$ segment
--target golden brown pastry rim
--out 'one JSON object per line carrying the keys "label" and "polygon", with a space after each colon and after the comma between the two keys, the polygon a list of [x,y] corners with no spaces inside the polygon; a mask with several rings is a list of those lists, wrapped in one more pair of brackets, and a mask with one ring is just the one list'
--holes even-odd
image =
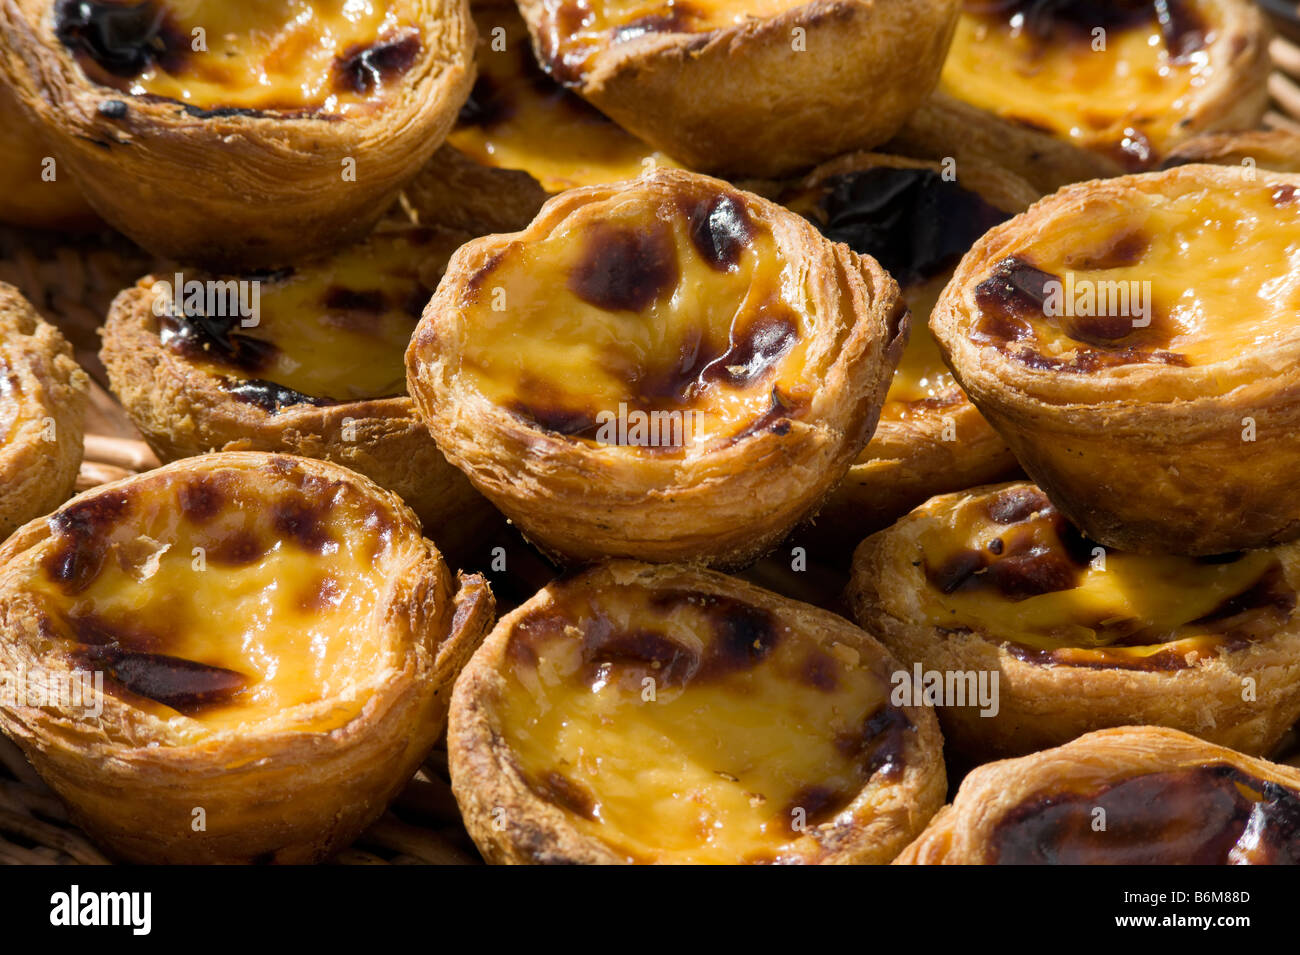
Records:
{"label": "golden brown pastry rim", "polygon": [[[558,589],[589,588],[598,591],[606,583],[672,588],[687,584],[693,589],[726,596],[769,610],[793,629],[812,626],[834,635],[835,640],[892,663],[887,651],[873,638],[835,614],[778,595],[728,575],[703,569],[617,560],[598,565],[578,576],[548,585],[514,611],[502,617],[462,672],[453,693],[448,729],[448,746],[453,790],[471,836],[490,864],[613,864],[627,861],[604,843],[573,826],[562,809],[538,796],[522,779],[501,730],[500,715],[492,704],[501,680],[498,670],[515,625],[527,614],[552,602]],[[938,722],[922,707],[903,707],[917,731],[909,737],[902,779],[888,784],[895,794],[867,825],[856,824],[827,836],[831,849],[822,864],[880,864],[890,861],[940,806],[947,785]],[[872,787],[868,786],[844,812],[858,811]]]}
{"label": "golden brown pastry rim", "polygon": [[1241,166],[1249,159],[1252,166],[1278,172],[1300,173],[1300,133],[1277,129],[1251,129],[1239,131],[1206,133],[1187,140],[1169,152],[1161,167],[1168,168],[1189,164],[1207,164]]}
{"label": "golden brown pastry rim", "polygon": [[[138,244],[157,255],[218,268],[278,266],[347,243],[370,229],[444,138],[472,84],[475,29],[465,0],[417,0],[422,34],[420,56],[402,78],[402,89],[376,110],[336,119],[298,118],[274,112],[188,114],[181,104],[138,97],[92,83],[55,35],[46,0],[2,0],[0,22],[9,41],[0,49],[0,78],[11,85],[24,112],[40,126],[76,178],[95,212]],[[104,115],[99,106],[108,101],[126,102],[127,111],[120,119]],[[343,180],[343,162],[356,161],[355,181]]]}
{"label": "golden brown pastry rim", "polygon": [[427,533],[448,551],[458,552],[481,528],[492,510],[458,470],[447,463],[407,395],[322,405],[298,404],[274,413],[230,395],[213,375],[161,343],[152,309],[154,276],[149,276],[116,296],[103,329],[101,354],[112,390],[155,453],[164,463],[213,451],[252,451],[293,454],[333,462],[356,471],[399,495],[418,515]]}
{"label": "golden brown pastry rim", "polygon": [[[703,33],[651,33],[597,50],[588,69],[573,80],[574,89],[630,132],[696,170],[763,177],[785,175],[851,149],[870,148],[889,138],[936,84],[957,20],[958,0],[816,0],[791,6],[777,15]],[[550,66],[541,42],[547,0],[521,0],[519,5],[544,69]],[[805,51],[794,51],[795,28],[804,30]],[[826,70],[828,60],[836,63],[836,71]]]}
{"label": "golden brown pastry rim", "polygon": [[[593,448],[529,424],[458,382],[458,354],[451,343],[433,347],[438,330],[457,327],[462,289],[501,249],[551,234],[576,209],[612,196],[647,190],[665,196],[706,183],[710,189],[735,190],[721,182],[681,170],[658,169],[632,181],[572,189],[547,202],[533,223],[520,234],[480,237],[456,251],[407,351],[408,389],[444,455],[540,548],[565,561],[582,562],[612,557],[739,566],[762,554],[818,507],[873,431],[888,381],[906,338],[908,320],[894,282],[873,259],[855,256],[846,246],[829,243],[802,217],[756,196],[741,193],[751,210],[769,218],[777,244],[786,258],[800,258],[844,286],[854,323],[809,410],[781,434],[768,428],[683,460],[644,454],[638,449],[610,445]],[[822,285],[819,312],[843,299],[830,296]]]}
{"label": "golden brown pastry rim", "polygon": [[553,196],[528,171],[489,166],[478,162],[453,146],[443,143],[406,186],[403,193],[408,206],[415,214],[419,222],[461,230],[475,236],[520,231],[535,217],[547,199]]}
{"label": "golden brown pastry rim", "polygon": [[[846,598],[860,627],[877,636],[909,669],[920,663],[924,671],[998,673],[998,714],[984,717],[975,706],[937,708],[946,741],[957,750],[979,760],[1012,756],[1059,745],[1092,730],[1137,723],[1171,727],[1246,753],[1266,755],[1300,717],[1300,619],[1240,649],[1226,648],[1186,669],[1149,671],[1111,667],[1076,666],[1061,662],[1042,664],[1018,657],[992,638],[938,627],[922,619],[903,619],[888,607],[929,585],[912,552],[904,552],[897,539],[904,526],[926,518],[930,505],[923,505],[896,525],[866,538],[855,552]],[[931,503],[938,508],[960,498],[977,498],[1003,488],[1033,485],[1015,483],[984,486],[934,498]],[[1300,590],[1300,553],[1290,547],[1280,555],[1289,587]],[[1254,701],[1243,700],[1246,679],[1254,680]],[[1015,603],[1007,602],[1009,616],[1015,614]]]}
{"label": "golden brown pastry rim", "polygon": [[[1270,546],[1300,536],[1300,510],[1288,492],[1300,463],[1300,446],[1285,436],[1300,432],[1300,405],[1294,401],[1294,359],[1300,359],[1300,334],[1276,347],[1184,369],[1149,363],[1077,374],[1028,367],[993,344],[977,345],[965,332],[978,309],[972,295],[1017,238],[1041,230],[1050,218],[1079,216],[1093,200],[1123,199],[1133,190],[1158,190],[1168,183],[1230,188],[1239,183],[1300,185],[1300,176],[1222,166],[1192,165],[1069,186],[987,233],[965,256],[931,316],[930,326],[946,361],[973,402],[1008,443],[1024,469],[1069,520],[1097,542],[1125,551],[1212,554]],[[1257,421],[1263,454],[1251,454],[1242,437],[1247,417]],[[1239,384],[1223,394],[1219,382],[1226,369]]]}
{"label": "golden brown pastry rim", "polygon": [[[56,327],[44,321],[16,288],[0,282],[0,375],[5,362],[17,383],[23,419],[8,438],[0,434],[0,541],[9,536],[17,527],[54,509],[72,493],[83,454],[83,434],[89,379],[74,359],[72,347]],[[53,441],[46,439],[52,425]]]}
{"label": "golden brown pastry rim", "polygon": [[1260,779],[1300,789],[1300,771],[1220,747],[1175,730],[1146,726],[1129,726],[1095,731],[1057,748],[1027,756],[995,762],[978,767],[965,777],[952,803],[939,811],[925,831],[894,860],[895,865],[937,865],[984,864],[987,834],[1005,814],[1039,791],[1050,790],[1054,782],[1071,779],[1071,774],[1083,773],[1100,783],[1125,773],[1138,774],[1206,763],[1231,765]]}
{"label": "golden brown pastry rim", "polygon": [[[103,694],[103,715],[93,722],[62,714],[57,706],[32,707],[20,702],[0,708],[0,726],[23,750],[36,769],[69,806],[74,819],[120,859],[145,863],[314,862],[344,847],[381,814],[431,748],[445,724],[452,682],[491,626],[494,600],[483,578],[461,576],[458,585],[435,547],[422,538],[414,516],[395,496],[345,468],[311,459],[250,453],[221,453],[190,459],[85,492],[75,500],[88,501],[162,474],[203,474],[225,469],[257,469],[279,461],[307,475],[347,484],[393,517],[394,534],[406,536],[408,553],[376,600],[384,633],[408,648],[403,666],[375,681],[375,694],[349,724],[329,732],[239,728],[188,746],[149,745],[167,738],[159,719],[110,694]],[[0,618],[5,624],[0,656],[11,669],[24,666],[56,670],[65,664],[36,655],[19,637],[36,626],[37,612],[20,584],[23,554],[50,537],[50,524],[42,519],[25,525],[0,548]],[[192,808],[204,807],[207,830],[191,830]],[[290,799],[294,811],[266,816],[267,805]],[[113,741],[110,736],[138,740],[136,745]],[[308,706],[328,708],[328,699]]]}

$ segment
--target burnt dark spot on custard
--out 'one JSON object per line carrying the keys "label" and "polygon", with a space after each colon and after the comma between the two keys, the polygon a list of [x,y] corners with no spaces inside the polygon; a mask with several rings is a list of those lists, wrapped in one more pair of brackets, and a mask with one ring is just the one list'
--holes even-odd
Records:
{"label": "burnt dark spot on custard", "polygon": [[803,831],[800,824],[817,825],[830,821],[847,805],[851,802],[857,791],[844,791],[820,784],[811,784],[803,787],[793,796],[783,812],[783,817],[788,820],[792,831],[797,832]]}
{"label": "burnt dark spot on custard", "polygon": [[240,530],[231,532],[205,545],[205,559],[209,564],[230,568],[250,565],[259,561],[270,553],[273,543],[248,530]]}
{"label": "burnt dark spot on custard", "polygon": [[78,665],[86,669],[104,671],[107,685],[114,685],[134,695],[160,703],[192,717],[206,708],[231,702],[250,682],[248,677],[233,670],[162,654],[136,651],[113,645],[79,647],[71,654]]}
{"label": "burnt dark spot on custard", "polygon": [[693,32],[697,24],[703,19],[703,15],[689,4],[680,0],[676,0],[667,12],[649,14],[620,25],[610,30],[610,43],[627,42],[649,34],[664,33],[680,33]]}
{"label": "burnt dark spot on custard", "polygon": [[914,284],[951,269],[981,235],[1011,216],[932,169],[902,169],[881,167],[837,175],[826,180],[813,222],[830,240],[845,243],[856,252],[874,257],[903,286]]}
{"label": "burnt dark spot on custard", "polygon": [[[159,652],[168,643],[168,639],[162,632],[150,629],[141,622],[110,622],[92,613],[71,615],[66,619],[78,643],[90,647],[112,647],[146,653]],[[164,625],[164,621],[157,621],[157,625]]]}
{"label": "burnt dark spot on custard", "polygon": [[728,350],[709,363],[700,374],[700,379],[708,381],[719,380],[736,387],[743,387],[752,384],[773,368],[794,346],[799,336],[793,316],[779,312],[767,312],[751,320],[744,329],[737,329],[733,323]]}
{"label": "burnt dark spot on custard", "polygon": [[595,416],[588,410],[566,408],[560,405],[547,405],[534,400],[512,402],[508,407],[513,414],[543,430],[555,434],[571,437],[594,439],[599,431]]}
{"label": "burnt dark spot on custard", "polygon": [[783,436],[789,433],[792,427],[792,420],[804,408],[801,403],[785,395],[776,387],[772,388],[768,410],[750,422],[730,439],[733,443],[757,434],[770,433]]}
{"label": "burnt dark spot on custard", "polygon": [[799,672],[801,683],[828,694],[834,692],[839,685],[840,663],[830,654],[819,648],[815,648],[806,653]]}
{"label": "burnt dark spot on custard", "polygon": [[113,526],[127,517],[132,507],[130,498],[125,489],[98,494],[69,504],[48,519],[53,545],[44,562],[45,573],[67,594],[74,595],[88,587],[99,574],[107,554],[108,536]]}
{"label": "burnt dark spot on custard", "polygon": [[1275,206],[1282,207],[1290,205],[1294,205],[1300,202],[1300,187],[1288,184],[1277,187],[1271,195],[1271,199]]}
{"label": "burnt dark spot on custard", "polygon": [[625,682],[634,691],[640,689],[645,678],[652,678],[657,686],[667,688],[683,687],[693,679],[700,665],[699,655],[692,649],[680,644],[663,634],[643,629],[628,631],[616,629],[607,618],[599,616],[584,630],[583,639],[584,681],[590,685],[604,679],[613,668],[629,673],[631,680]]}
{"label": "burnt dark spot on custard", "polygon": [[221,389],[237,400],[253,405],[271,414],[277,414],[287,407],[302,405],[322,407],[338,403],[334,398],[309,396],[290,388],[264,379],[254,378],[235,378],[223,377],[220,381]]}
{"label": "burnt dark spot on custard", "polygon": [[398,36],[367,45],[353,45],[337,58],[334,67],[335,86],[340,91],[358,94],[370,94],[387,82],[406,73],[413,65],[421,49],[418,31],[411,29]]}
{"label": "burnt dark spot on custard", "polygon": [[327,309],[343,311],[357,311],[375,314],[383,313],[387,307],[386,297],[381,290],[359,290],[338,286],[332,286],[324,293],[323,304]]}
{"label": "burnt dark spot on custard", "polygon": [[292,541],[304,550],[316,554],[323,554],[333,541],[327,526],[330,503],[327,499],[318,497],[313,501],[304,496],[300,499],[282,499],[275,502],[271,509],[272,525],[281,538]]}
{"label": "burnt dark spot on custard", "polygon": [[1185,0],[1108,0],[1100,3],[1095,0],[966,0],[966,11],[1006,23],[1019,16],[1022,31],[1042,43],[1065,41],[1091,44],[1094,29],[1101,28],[1109,33],[1150,26],[1158,27],[1167,48],[1174,59],[1180,62],[1205,46],[1208,26],[1202,22],[1193,4]]}
{"label": "burnt dark spot on custard", "polygon": [[1042,270],[1019,258],[1007,258],[997,263],[992,273],[974,289],[975,302],[983,312],[1002,319],[1003,323],[990,330],[992,336],[1007,341],[1016,341],[1032,336],[1031,328],[1012,323],[1016,320],[1027,321],[1044,315],[1049,293],[1049,283],[1060,281],[1053,274]]}
{"label": "burnt dark spot on custard", "polygon": [[337,579],[327,576],[323,576],[297,596],[297,607],[305,613],[317,613],[338,605],[342,590]]}
{"label": "burnt dark spot on custard", "polygon": [[905,763],[904,756],[909,735],[915,733],[915,727],[902,709],[885,704],[864,719],[860,732],[845,734],[835,739],[836,748],[844,757],[858,762],[868,779],[880,772],[886,780],[897,779],[902,773]]}
{"label": "burnt dark spot on custard", "polygon": [[526,783],[535,795],[553,805],[557,806],[588,820],[596,820],[597,801],[594,794],[586,787],[557,770],[550,770],[537,779],[528,776],[524,777]]}
{"label": "burnt dark spot on custard", "polygon": [[[1091,792],[1049,791],[1032,796],[1002,816],[990,832],[986,861],[1002,864],[1138,864],[1153,865],[1300,864],[1300,791],[1260,779],[1234,766],[1223,764],[1151,773],[1117,781]],[[1105,831],[1093,829],[1097,808],[1105,811]]]}
{"label": "burnt dark spot on custard", "polygon": [[54,27],[56,38],[84,62],[92,64],[109,77],[127,79],[135,77],[157,64],[168,72],[176,72],[190,49],[188,38],[174,25],[163,5],[152,2],[127,3],[96,0],[65,0],[56,7]]}
{"label": "burnt dark spot on custard", "polygon": [[1013,525],[1029,520],[1036,514],[1050,507],[1050,502],[1042,492],[1034,488],[1021,487],[1005,490],[992,497],[986,504],[986,512],[991,520],[1000,525]]}
{"label": "burnt dark spot on custard", "polygon": [[213,316],[183,313],[178,310],[176,314],[166,314],[160,320],[160,342],[175,353],[192,360],[215,362],[243,371],[252,373],[264,369],[278,351],[274,344],[237,332],[241,319],[237,316]]}
{"label": "burnt dark spot on custard", "polygon": [[741,198],[724,193],[693,203],[686,213],[689,223],[689,235],[696,250],[708,265],[718,271],[726,271],[735,269],[745,248],[753,239],[754,225]]}
{"label": "burnt dark spot on custard", "polygon": [[458,113],[457,124],[462,127],[468,126],[489,127],[505,121],[512,117],[516,110],[516,105],[511,99],[507,90],[498,82],[486,74],[480,74],[476,80],[467,99]]}
{"label": "burnt dark spot on custard", "polygon": [[1139,229],[1132,229],[1109,237],[1097,248],[1076,250],[1066,254],[1064,261],[1067,267],[1080,270],[1102,270],[1115,269],[1133,266],[1141,262],[1151,246],[1151,235]]}
{"label": "burnt dark spot on custard", "polygon": [[665,224],[657,221],[644,228],[625,228],[602,222],[594,224],[583,238],[584,250],[581,259],[570,275],[568,287],[581,300],[604,310],[642,312],[676,286],[680,276],[672,234]]}
{"label": "burnt dark spot on custard", "polygon": [[205,523],[213,519],[229,504],[233,501],[234,483],[231,476],[227,473],[197,475],[183,484],[177,489],[177,501],[186,520],[200,524]]}

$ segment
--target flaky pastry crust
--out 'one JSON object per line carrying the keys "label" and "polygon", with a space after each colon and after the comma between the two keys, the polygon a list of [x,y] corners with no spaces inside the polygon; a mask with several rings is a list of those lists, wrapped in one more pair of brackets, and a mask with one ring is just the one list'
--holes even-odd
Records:
{"label": "flaky pastry crust", "polygon": [[57,328],[45,322],[27,300],[13,287],[0,282],[0,540],[8,536],[18,526],[57,507],[72,492],[83,454],[83,433],[89,378],[73,358],[72,348]]}
{"label": "flaky pastry crust", "polygon": [[[482,577],[462,577],[458,585],[436,549],[422,537],[414,517],[395,496],[343,467],[310,459],[249,453],[224,453],[194,458],[83,493],[50,518],[25,525],[0,550],[0,659],[7,674],[47,674],[51,679],[100,672],[106,688],[92,697],[50,699],[42,706],[24,693],[0,706],[0,728],[20,745],[38,772],[67,803],[75,820],[114,854],[127,861],[154,863],[317,862],[346,845],[377,817],[423,759],[443,728],[452,681],[491,625],[493,600]],[[248,567],[247,560],[304,561],[307,567],[333,553],[344,564],[357,556],[323,546],[332,534],[352,535],[351,543],[375,550],[374,563],[354,565],[378,585],[355,594],[350,580],[334,578],[321,585],[326,601],[318,605],[273,604],[276,589],[292,585],[285,572],[262,577],[263,605],[306,616],[230,621],[235,628],[263,627],[252,659],[216,642],[187,650],[200,660],[158,654],[186,641],[186,633],[169,633],[166,617],[188,606],[189,595],[166,587],[222,587],[215,577]],[[330,654],[364,653],[366,662],[329,684],[312,667],[276,672],[280,653],[292,653],[303,622],[333,606],[331,595],[344,602],[359,601],[355,631],[317,634],[317,665],[324,673]],[[117,572],[119,561],[135,578],[127,587],[157,613],[117,619],[109,611],[118,595],[95,590],[99,575]],[[157,540],[146,533],[169,511],[177,516],[170,533],[206,542],[211,569],[190,566],[190,554],[167,555],[172,540]],[[256,709],[244,696],[278,680],[299,681],[307,690],[284,706]],[[265,671],[231,696],[219,680],[235,673],[205,661],[229,662],[224,653]],[[251,536],[227,540],[220,529],[241,523]],[[213,707],[233,717],[207,722]],[[86,699],[98,699],[102,712],[89,709]],[[86,602],[103,613],[85,617]],[[203,631],[217,641],[223,631]]]}
{"label": "flaky pastry crust", "polygon": [[1300,173],[1300,134],[1281,129],[1267,130],[1250,130],[1208,133],[1189,139],[1171,151],[1162,164],[1163,168],[1200,163],[1257,167],[1279,172]]}
{"label": "flaky pastry crust", "polygon": [[[889,378],[906,339],[907,317],[895,284],[876,262],[827,241],[805,220],[774,204],[711,179],[677,170],[659,170],[630,182],[572,190],[552,200],[523,233],[475,239],[457,250],[407,352],[408,388],[443,453],[537,545],[565,560],[582,563],[607,556],[739,566],[766,550],[819,505],[872,433]],[[690,334],[717,337],[719,330],[698,327],[696,289],[682,285],[682,269],[732,282],[742,260],[792,291],[747,326],[732,324],[729,340],[690,347],[661,342],[639,357],[616,355],[592,374],[611,368],[631,394],[666,361],[672,401],[703,401],[706,417],[718,411],[723,379],[763,401],[756,417],[739,418],[714,437],[674,449],[652,448],[588,439],[572,419],[579,413],[587,423],[613,410],[597,407],[556,416],[553,424],[519,392],[533,376],[522,375],[510,395],[491,401],[467,372],[480,364],[474,352],[492,347],[468,315],[494,307],[493,271],[547,242],[582,256],[563,282],[603,305],[590,321],[592,333],[608,338],[607,323],[635,321],[660,336],[651,309],[679,309]],[[694,236],[661,263],[654,252],[628,252],[677,228]],[[505,308],[535,314],[550,300],[519,300],[558,292],[551,286],[516,293]],[[786,370],[804,384],[773,383],[773,368]],[[800,331],[783,318],[770,318],[803,308]],[[746,303],[761,294],[753,283],[736,293]],[[559,360],[566,360],[588,340],[566,344]],[[638,215],[634,229],[612,225]],[[544,376],[545,359],[530,355]]]}
{"label": "flaky pastry crust", "polygon": [[[652,644],[655,634],[639,633],[635,640],[623,641],[617,627],[638,626],[639,620],[624,621],[616,609],[614,626],[567,612],[629,591],[648,599],[689,604],[720,615],[723,627],[744,625],[755,646],[742,652],[741,670],[759,665],[775,644],[823,649],[868,669],[886,686],[898,665],[872,637],[835,615],[713,571],[615,560],[548,586],[500,622],[467,666],[454,691],[448,736],[452,785],[470,834],[489,862],[509,864],[604,864],[684,861],[677,833],[661,833],[666,841],[653,859],[632,857],[620,841],[616,822],[607,837],[580,818],[579,782],[552,780],[542,788],[527,775],[535,769],[511,743],[514,732],[526,729],[506,723],[509,676],[520,661],[538,662],[523,646],[538,626],[564,625],[564,640],[588,641],[582,659],[614,661],[609,667],[648,665],[660,683],[662,699],[673,690],[681,657],[666,658]],[[870,759],[872,768],[834,814],[783,843],[779,840],[744,847],[778,854],[762,861],[828,864],[876,864],[887,862],[937,808],[946,787],[940,735],[932,713],[923,708],[886,705],[869,723],[869,734],[893,754],[888,760]],[[726,667],[714,654],[729,652],[700,632],[698,647],[677,650],[699,663],[685,669],[683,694],[691,693],[693,683],[710,684],[712,668]],[[592,740],[591,756],[608,751],[621,768],[626,749],[618,749],[621,720],[606,720]],[[747,765],[742,786],[773,784],[764,765]],[[709,765],[737,768],[747,757],[723,751],[708,757]],[[683,777],[662,782],[676,791],[694,785]],[[828,732],[830,727],[801,726],[797,732]],[[837,680],[828,672],[820,690],[828,691]],[[786,758],[779,747],[771,751],[773,763]],[[653,831],[645,836],[651,846],[660,846]],[[717,823],[719,831],[727,828],[725,815]],[[701,811],[710,798],[701,792]]]}
{"label": "flaky pastry crust", "polygon": [[[92,207],[112,225],[154,254],[216,268],[277,266],[339,246],[366,233],[443,139],[472,83],[474,29],[465,0],[409,0],[419,34],[418,51],[381,52],[353,66],[357,85],[373,89],[390,64],[406,66],[374,102],[346,115],[334,115],[322,104],[287,110],[217,106],[196,108],[162,96],[138,96],[95,82],[57,34],[56,11],[64,7],[41,0],[5,0],[0,6],[0,24],[9,40],[0,51],[0,70],[27,115],[38,124],[75,176]],[[108,56],[128,56],[114,48]]]}
{"label": "flaky pastry crust", "polygon": [[956,19],[957,0],[819,0],[695,33],[677,23],[672,7],[634,22],[627,38],[611,43],[608,31],[590,50],[569,51],[576,7],[556,0],[523,0],[520,5],[543,66],[628,130],[692,168],[710,172],[767,177],[785,175],[849,150],[874,147],[890,137],[936,84]]}

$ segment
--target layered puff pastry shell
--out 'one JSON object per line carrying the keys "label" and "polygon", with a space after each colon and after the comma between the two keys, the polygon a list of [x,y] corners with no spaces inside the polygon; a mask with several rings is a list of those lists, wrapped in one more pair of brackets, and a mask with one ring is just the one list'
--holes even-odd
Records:
{"label": "layered puff pastry shell", "polygon": [[472,7],[478,34],[475,83],[446,141],[403,191],[420,222],[444,225],[478,234],[522,230],[551,196],[569,188],[606,183],[634,177],[653,165],[674,165],[672,161],[617,125],[572,91],[550,78],[537,63],[527,30],[513,1],[489,0]]}
{"label": "layered puff pastry shell", "polygon": [[889,698],[898,666],[872,638],[837,616],[715,572],[616,561],[552,584],[500,622],[456,684],[448,735],[452,786],[471,834],[489,862],[525,864],[588,863],[886,863],[920,830],[942,802],[945,786],[940,737],[932,711],[892,705]]}
{"label": "layered puff pastry shell", "polygon": [[858,623],[881,640],[916,676],[916,690],[940,708],[946,740],[974,759],[1017,754],[1060,744],[1092,729],[1136,723],[1170,726],[1254,755],[1268,753],[1300,716],[1300,618],[1296,610],[1300,583],[1300,544],[1207,558],[1133,554],[1109,550],[1081,536],[1035,486],[1022,482],[936,497],[888,529],[869,537],[856,552],[848,596]]}
{"label": "layered puff pastry shell", "polygon": [[83,433],[89,378],[74,360],[72,348],[57,328],[45,322],[27,300],[13,287],[0,282],[0,541],[18,526],[53,509],[71,494],[83,455]]}
{"label": "layered puff pastry shell", "polygon": [[73,173],[91,204],[108,222],[154,254],[216,268],[275,267],[356,239],[373,225],[446,134],[471,85],[474,30],[465,0],[394,0],[357,6],[338,0],[296,0],[275,4],[156,0],[127,4],[105,0],[2,0],[0,22],[7,41],[0,49],[0,73]]}
{"label": "layered puff pastry shell", "polygon": [[1300,863],[1300,771],[1218,747],[1177,731],[1152,727],[1126,727],[1091,733],[1057,749],[979,767],[964,779],[953,802],[938,814],[923,834],[896,860],[896,864],[1127,865],[1292,865]]}
{"label": "layered puff pastry shell", "polygon": [[907,333],[907,314],[894,282],[875,261],[824,239],[810,223],[782,207],[708,178],[676,170],[659,170],[630,182],[572,190],[552,200],[523,233],[477,239],[458,249],[406,353],[410,391],[444,454],[537,545],[567,561],[581,562],[611,556],[738,565],[764,552],[817,506],[843,475],[870,435]]}
{"label": "layered puff pastry shell", "polygon": [[966,0],[943,72],[940,89],[993,114],[1103,154],[1131,171],[1150,168],[1176,143],[1208,130],[1245,129],[1259,124],[1268,103],[1267,79],[1271,66],[1267,48],[1270,32],[1266,17],[1251,0],[1117,0],[1100,3]]}
{"label": "layered puff pastry shell", "polygon": [[451,683],[492,623],[492,598],[480,577],[455,579],[397,498],[346,468],[304,458],[232,452],[195,458],[83,493],[46,519],[24,525],[0,550],[0,665],[23,686],[0,707],[0,725],[70,808],[75,820],[121,860],[150,863],[310,862],[322,859],[347,844],[377,817],[425,756],[443,728]]}
{"label": "layered puff pastry shell", "polygon": [[1038,198],[1038,192],[1010,172],[978,161],[959,162],[951,169],[941,164],[880,154],[853,154],[827,163],[800,180],[775,187],[774,198],[812,221],[830,240],[843,242],[857,253],[874,257],[898,282],[913,318],[911,335],[892,380],[875,434],[820,511],[811,533],[814,539],[847,553],[869,532],[886,526],[932,496],[1011,476],[1019,469],[1006,444],[966,398],[944,364],[926,323],[932,308],[964,252],[991,227],[1024,210]]}
{"label": "layered puff pastry shell", "polygon": [[749,0],[522,0],[519,5],[543,68],[630,131],[693,169],[727,174],[771,177],[789,174],[849,150],[870,148],[888,139],[935,86],[956,19],[958,0]]}
{"label": "layered puff pastry shell", "polygon": [[445,549],[456,550],[479,530],[491,509],[460,472],[448,464],[429,435],[406,392],[403,352],[451,253],[465,236],[450,231],[392,224],[339,252],[273,273],[217,275],[192,270],[147,276],[117,297],[107,318],[101,355],[114,393],[161,460],[168,461],[216,450],[284,452],[330,460],[354,469],[398,494],[417,512],[427,530]]}
{"label": "layered puff pastry shell", "polygon": [[1067,518],[1100,543],[1126,551],[1207,555],[1267,546],[1300,536],[1300,500],[1293,491],[1300,466],[1300,401],[1296,382],[1300,344],[1295,318],[1300,306],[1300,178],[1257,169],[1193,165],[1066,188],[984,236],[964,259],[931,316],[931,329],[957,379],[980,410],[1007,441],[1025,470]]}
{"label": "layered puff pastry shell", "polygon": [[75,183],[70,169],[61,167],[43,133],[21,110],[13,93],[0,78],[0,222],[22,227],[77,230],[102,225]]}

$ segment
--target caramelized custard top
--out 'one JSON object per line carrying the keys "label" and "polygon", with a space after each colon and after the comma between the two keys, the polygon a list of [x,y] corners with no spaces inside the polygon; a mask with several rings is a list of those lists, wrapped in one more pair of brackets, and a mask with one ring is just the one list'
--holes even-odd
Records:
{"label": "caramelized custard top", "polygon": [[252,3],[217,0],[58,0],[55,9],[55,33],[95,83],[135,95],[177,101],[201,113],[229,111],[307,113],[342,116],[389,95],[420,55],[422,39],[415,12],[408,3],[377,0],[261,0]]}
{"label": "caramelized custard top", "polygon": [[1198,659],[1269,637],[1292,619],[1297,599],[1274,549],[1205,557],[1130,554],[1106,549],[1082,537],[1034,485],[1019,482],[976,496],[955,496],[941,506],[927,504],[924,528],[909,536],[927,583],[919,606],[927,622],[938,627],[967,630],[1006,646],[1016,655],[1035,662],[1133,669],[1177,669],[1195,664]]}
{"label": "caramelized custard top", "polygon": [[789,628],[767,610],[730,597],[689,589],[651,589],[625,583],[600,589],[560,588],[556,602],[527,614],[515,627],[507,647],[499,713],[502,730],[522,777],[537,796],[565,810],[571,823],[633,862],[814,862],[823,855],[821,827],[847,823],[846,810],[869,782],[895,780],[903,772],[906,741],[915,731],[904,712],[889,705],[889,677],[852,647]]}
{"label": "caramelized custard top", "polygon": [[668,453],[721,441],[733,441],[765,428],[784,434],[808,405],[820,381],[805,357],[820,318],[810,304],[807,269],[785,261],[770,228],[741,193],[702,185],[668,192],[649,189],[591,202],[572,212],[560,228],[541,240],[506,244],[470,280],[462,293],[464,335],[459,372],[487,399],[537,427],[575,439],[603,442],[613,416],[632,423],[634,413],[681,430],[681,440],[619,441]]}
{"label": "caramelized custard top", "polygon": [[1214,5],[1203,0],[1112,0],[1102,3],[1073,0],[1039,4],[1028,0],[967,0],[942,75],[941,87],[948,93],[995,114],[1109,154],[1131,168],[1145,168],[1160,157],[1187,111],[1191,99],[1223,66],[1210,60],[1207,47],[1216,39]]}
{"label": "caramelized custard top", "polygon": [[[378,642],[377,601],[402,531],[398,516],[352,487],[305,473],[292,459],[274,458],[262,466],[230,467],[199,473],[180,471],[147,475],[127,486],[70,502],[49,518],[51,536],[36,548],[25,587],[39,601],[41,655],[62,655],[75,669],[103,673],[105,691],[166,722],[186,742],[239,726],[289,719],[287,728],[323,732],[343,725],[359,713],[369,694],[367,677],[391,650]],[[331,702],[305,723],[285,716],[294,706]]]}
{"label": "caramelized custard top", "polygon": [[474,10],[480,38],[477,50],[478,79],[447,142],[482,165],[507,169],[520,169],[532,175],[548,192],[633,178],[651,164],[673,166],[673,162],[616,125],[597,110],[545,74],[535,60],[525,25],[514,8],[491,7]]}

